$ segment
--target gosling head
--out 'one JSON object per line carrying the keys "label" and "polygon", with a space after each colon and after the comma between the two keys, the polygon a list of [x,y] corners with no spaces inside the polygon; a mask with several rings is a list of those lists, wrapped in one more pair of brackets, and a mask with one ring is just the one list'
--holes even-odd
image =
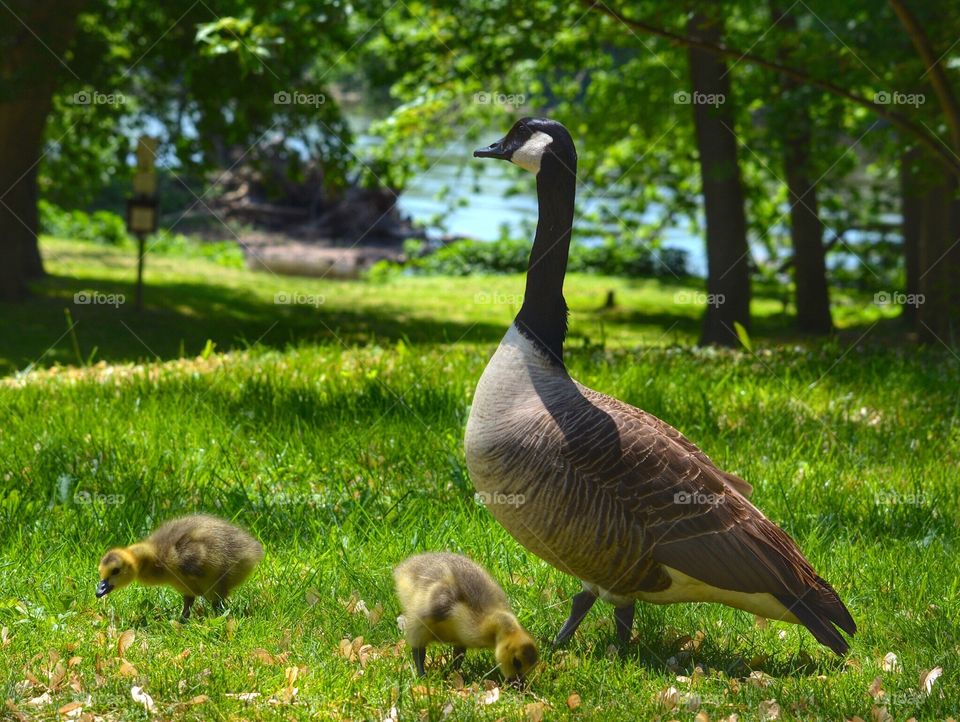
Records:
{"label": "gosling head", "polygon": [[575,174],[577,156],[571,136],[564,126],[558,122],[545,118],[524,118],[517,121],[505,137],[487,147],[474,151],[474,157],[503,159],[511,162],[537,175],[547,166],[553,166],[558,170],[565,169]]}
{"label": "gosling head", "polygon": [[99,565],[99,571],[100,581],[96,590],[96,597],[101,598],[112,591],[127,585],[136,578],[137,570],[137,560],[127,549],[117,548],[109,551],[101,558]]}
{"label": "gosling head", "polygon": [[538,654],[536,646],[532,638],[523,629],[516,629],[498,636],[495,651],[495,657],[505,678],[512,683],[522,683],[526,675],[536,664],[538,660]]}

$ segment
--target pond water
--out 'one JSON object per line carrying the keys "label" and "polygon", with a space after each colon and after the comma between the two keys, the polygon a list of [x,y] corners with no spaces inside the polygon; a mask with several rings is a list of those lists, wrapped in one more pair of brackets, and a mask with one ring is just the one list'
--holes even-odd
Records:
{"label": "pond water", "polygon": [[[431,166],[412,180],[400,196],[398,203],[400,210],[414,220],[428,225],[428,231],[433,235],[447,234],[467,236],[483,240],[495,240],[501,236],[503,226],[511,237],[532,236],[537,221],[537,205],[534,180],[522,171],[506,163],[472,158],[473,146],[464,141],[434,151],[429,155]],[[668,248],[678,248],[687,252],[687,270],[693,275],[706,276],[704,240],[690,233],[687,227],[678,226],[664,229],[663,245]],[[582,187],[578,189],[577,215],[590,213],[602,205],[617,214],[617,201],[604,198],[602,192]],[[355,130],[357,154],[363,158],[363,149],[377,143],[377,139],[365,132],[370,120],[362,118],[350,118]],[[430,228],[430,220],[442,215],[442,228]],[[519,182],[524,191],[511,196],[507,192]],[[657,218],[657,209],[651,209],[648,222]],[[491,137],[497,134],[497,130],[490,130]],[[631,219],[625,217],[624,221],[628,226]]]}

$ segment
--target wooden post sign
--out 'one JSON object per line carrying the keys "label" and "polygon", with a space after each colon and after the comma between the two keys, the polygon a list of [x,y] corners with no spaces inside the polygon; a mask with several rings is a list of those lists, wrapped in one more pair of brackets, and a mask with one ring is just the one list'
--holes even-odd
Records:
{"label": "wooden post sign", "polygon": [[133,182],[133,195],[127,206],[127,230],[138,237],[138,257],[136,291],[135,298],[137,311],[143,308],[143,276],[146,236],[156,231],[158,226],[158,214],[157,181],[155,164],[158,145],[158,138],[142,135],[138,141],[136,154],[137,158],[137,168]]}

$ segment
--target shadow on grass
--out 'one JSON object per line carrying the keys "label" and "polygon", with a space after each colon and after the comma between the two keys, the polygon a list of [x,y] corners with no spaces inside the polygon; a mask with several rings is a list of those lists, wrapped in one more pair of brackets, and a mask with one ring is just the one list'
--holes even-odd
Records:
{"label": "shadow on grass", "polygon": [[[151,281],[146,290],[147,308],[140,314],[133,309],[134,284],[103,277],[75,277],[51,275],[34,285],[34,297],[22,304],[3,305],[0,320],[0,374],[7,374],[31,365],[76,364],[101,360],[111,362],[162,360],[198,355],[211,340],[219,351],[240,350],[258,344],[277,349],[293,344],[343,342],[346,346],[401,339],[420,344],[457,342],[496,343],[505,331],[503,321],[473,323],[417,316],[390,306],[387,288],[369,284],[370,302],[357,308],[330,303],[316,306],[276,304],[242,288],[216,284]],[[577,312],[583,319],[621,327],[662,329],[661,344],[697,338],[701,326],[700,309],[678,305],[676,312],[658,306],[650,311],[619,306]],[[752,333],[756,338],[779,342],[824,342],[792,331],[790,316],[780,313],[754,317]],[[889,340],[892,334],[902,337],[902,328],[891,319],[870,332],[869,337]],[[96,289],[104,303],[77,303],[74,295],[85,289]],[[591,332],[575,325],[570,341],[571,350]],[[845,329],[842,335],[857,338],[872,326],[865,324]],[[96,259],[107,265],[113,256],[106,252]],[[123,297],[123,303],[110,304],[110,294]],[[382,305],[376,294],[385,294]]]}
{"label": "shadow on grass", "polygon": [[[278,349],[296,343],[341,342],[348,345],[403,339],[416,343],[497,342],[505,331],[500,323],[471,323],[400,315],[388,308],[369,306],[353,310],[347,307],[276,304],[235,288],[197,283],[151,283],[146,290],[146,309],[140,314],[133,308],[134,285],[104,278],[77,279],[53,275],[35,286],[35,296],[23,304],[4,305],[0,322],[0,373],[10,373],[31,364],[46,366],[56,363],[75,364],[92,360],[114,362],[168,359],[199,354],[211,340],[219,351],[243,349],[258,344]],[[74,295],[84,289],[97,289],[102,304],[77,303]],[[384,292],[380,287],[370,284],[371,295]],[[122,303],[111,302],[111,297],[124,296]],[[71,333],[67,313],[74,325]]]}

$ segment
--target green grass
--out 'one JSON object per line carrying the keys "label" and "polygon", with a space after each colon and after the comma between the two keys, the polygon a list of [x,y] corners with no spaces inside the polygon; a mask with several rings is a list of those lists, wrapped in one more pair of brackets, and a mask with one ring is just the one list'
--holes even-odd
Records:
{"label": "green grass", "polygon": [[[66,329],[62,308],[70,307],[82,359],[97,345],[100,365],[39,369],[0,380],[0,628],[0,696],[11,701],[4,713],[55,720],[58,708],[75,701],[104,719],[148,719],[129,691],[143,686],[163,719],[384,719],[395,706],[402,719],[530,719],[542,709],[547,719],[694,719],[693,702],[668,711],[655,701],[669,687],[698,698],[709,719],[759,719],[765,701],[776,700],[783,719],[869,719],[876,704],[898,719],[960,716],[960,559],[958,545],[960,442],[960,364],[948,350],[893,348],[868,314],[850,311],[850,339],[766,349],[785,327],[776,301],[758,301],[758,353],[699,351],[679,346],[695,334],[698,308],[673,303],[683,286],[580,277],[570,279],[574,336],[567,359],[575,378],[648,410],[682,429],[721,465],[754,483],[757,506],[795,537],[820,573],[837,587],[860,626],[847,659],[838,659],[797,626],[756,626],[751,616],[714,605],[640,606],[631,647],[616,655],[611,607],[598,605],[565,650],[548,649],[579,584],[524,551],[474,500],[462,452],[462,436],[474,385],[512,314],[508,304],[485,303],[477,294],[517,294],[522,278],[398,279],[377,285],[264,277],[192,260],[150,259],[148,312],[141,319],[130,309],[72,305],[72,294],[83,288],[129,294],[129,266],[103,248],[59,241],[45,243],[54,276],[37,287],[37,300],[3,312],[0,352],[8,370],[70,362],[75,355],[70,335],[43,353]],[[449,649],[431,648],[426,681],[416,681],[397,626],[390,568],[412,552],[445,548],[467,553],[494,571],[543,653],[527,691],[502,690],[498,702],[484,705],[485,687],[500,682],[489,652],[469,652],[460,680],[449,669]],[[97,559],[109,546],[129,543],[168,517],[201,510],[237,520],[263,540],[268,556],[222,618],[200,606],[190,624],[176,624],[180,598],[170,590],[135,586],[96,601]],[[273,305],[277,292],[325,295],[320,307]],[[929,697],[918,690],[919,674],[939,665],[944,671]],[[619,310],[597,313],[607,287],[617,289]],[[200,353],[209,338],[234,352],[182,359]],[[343,653],[343,640],[363,637],[360,657]],[[887,652],[897,653],[901,670],[880,669]],[[117,639],[132,628],[136,638],[121,656]],[[867,691],[878,676],[886,696],[875,700]],[[295,699],[283,694],[296,667]],[[566,701],[575,692],[583,703],[573,711]],[[29,705],[46,692],[52,704]],[[357,598],[374,614],[357,612]]]}

